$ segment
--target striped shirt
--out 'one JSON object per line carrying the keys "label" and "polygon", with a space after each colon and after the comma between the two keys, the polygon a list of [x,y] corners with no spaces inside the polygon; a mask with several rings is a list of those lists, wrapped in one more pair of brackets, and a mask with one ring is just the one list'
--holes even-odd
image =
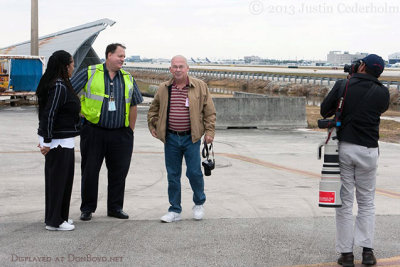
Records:
{"label": "striped shirt", "polygon": [[[104,97],[100,118],[97,125],[104,128],[113,129],[125,127],[125,84],[123,78],[123,76],[119,70],[112,80],[111,80],[110,76],[105,64],[103,64],[104,70],[105,92],[106,95],[113,96],[115,103],[115,111],[109,111],[109,98]],[[87,67],[74,75],[71,79],[71,83],[73,87],[77,94],[79,94],[85,86],[88,80],[88,72]],[[134,89],[132,97],[131,106],[135,106],[143,102],[143,99],[135,80],[133,80]]]}
{"label": "striped shirt", "polygon": [[178,89],[174,83],[171,89],[171,94],[169,111],[168,124],[168,129],[179,132],[184,131],[190,131],[190,118],[188,98],[188,91],[189,87],[187,84],[183,89]]}

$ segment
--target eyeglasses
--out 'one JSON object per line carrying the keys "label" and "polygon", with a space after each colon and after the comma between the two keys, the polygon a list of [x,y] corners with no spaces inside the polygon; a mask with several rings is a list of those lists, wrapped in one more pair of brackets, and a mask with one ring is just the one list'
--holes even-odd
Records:
{"label": "eyeglasses", "polygon": [[175,70],[180,69],[184,69],[188,66],[184,65],[174,65],[170,67]]}

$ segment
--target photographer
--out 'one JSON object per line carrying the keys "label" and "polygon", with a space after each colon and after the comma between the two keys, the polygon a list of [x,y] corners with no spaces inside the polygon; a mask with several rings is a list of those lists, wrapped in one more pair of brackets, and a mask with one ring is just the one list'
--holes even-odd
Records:
{"label": "photographer", "polygon": [[[366,265],[373,265],[377,263],[373,251],[375,216],[375,207],[374,203],[378,150],[380,115],[388,109],[390,96],[387,88],[377,79],[384,70],[384,60],[373,53],[360,60],[344,70],[350,73],[349,80],[341,80],[337,82],[322,103],[320,113],[325,118],[335,114],[339,99],[343,96],[344,100],[343,111],[340,118],[341,124],[338,130],[340,171],[342,184],[340,193],[342,202],[342,207],[336,209],[336,248],[340,255],[338,263],[344,266],[354,266],[353,245],[363,247],[362,263]],[[354,225],[352,212],[354,197],[354,187],[356,191],[356,197],[358,205],[358,213]],[[344,90],[340,90],[345,82]],[[343,92],[343,95],[338,95]]]}
{"label": "photographer", "polygon": [[170,207],[167,214],[160,218],[162,222],[172,222],[181,220],[181,185],[182,159],[184,156],[187,168],[186,173],[193,191],[193,200],[195,204],[193,208],[193,218],[200,221],[204,215],[204,210],[203,205],[206,199],[204,191],[204,181],[200,163],[200,148],[201,138],[204,133],[204,143],[211,144],[214,138],[215,132],[216,111],[210,94],[207,85],[202,81],[188,75],[189,67],[186,59],[182,56],[174,56],[171,61],[170,71],[173,77],[168,81],[161,84],[160,85],[148,112],[148,125],[152,136],[159,139],[164,143],[165,161],[168,177],[168,192]]}

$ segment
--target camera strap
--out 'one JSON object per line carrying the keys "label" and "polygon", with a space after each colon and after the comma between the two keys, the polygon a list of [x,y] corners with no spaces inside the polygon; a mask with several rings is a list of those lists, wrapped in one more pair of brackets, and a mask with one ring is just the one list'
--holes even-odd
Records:
{"label": "camera strap", "polygon": [[338,93],[339,99],[337,108],[335,114],[335,120],[337,123],[340,119],[343,109],[345,98],[347,94],[347,91],[350,79],[347,79],[346,82],[343,81],[340,88],[339,89]]}
{"label": "camera strap", "polygon": [[212,158],[213,162],[215,158],[214,156],[213,143],[211,143],[208,145],[204,140],[204,145],[202,151],[202,157],[207,159],[208,160],[209,158],[210,152],[210,150],[212,154]]}
{"label": "camera strap", "polygon": [[[339,98],[337,108],[336,108],[334,120],[335,120],[335,123],[337,126],[339,121],[339,125],[341,124],[340,119],[343,109],[345,98],[347,94],[347,91],[350,79],[346,79],[346,80],[347,81],[343,80],[341,85],[338,91],[338,94]],[[333,128],[328,131],[328,136],[325,142],[326,145],[329,142],[331,135],[333,131]]]}

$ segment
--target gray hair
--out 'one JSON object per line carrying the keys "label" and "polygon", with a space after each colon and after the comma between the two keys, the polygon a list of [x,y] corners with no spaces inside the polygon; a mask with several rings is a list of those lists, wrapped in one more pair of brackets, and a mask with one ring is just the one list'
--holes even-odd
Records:
{"label": "gray hair", "polygon": [[174,56],[171,60],[171,65],[172,63],[172,61],[177,58],[180,58],[184,60],[186,64],[187,65],[188,65],[186,57],[185,57],[182,55],[178,55]]}

